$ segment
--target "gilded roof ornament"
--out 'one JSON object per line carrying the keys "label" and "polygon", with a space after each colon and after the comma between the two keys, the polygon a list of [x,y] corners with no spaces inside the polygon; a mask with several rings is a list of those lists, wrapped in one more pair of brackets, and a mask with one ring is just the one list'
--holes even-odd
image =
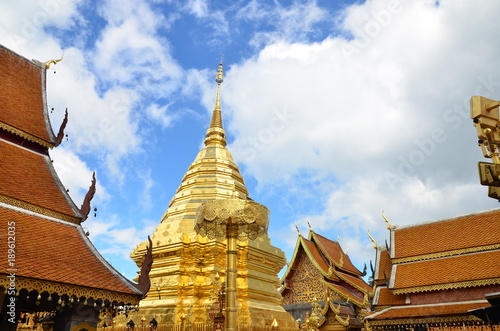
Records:
{"label": "gilded roof ornament", "polygon": [[373,243],[373,248],[376,249],[377,249],[377,244],[374,238],[370,235],[370,231],[368,229],[368,235],[371,240]]}
{"label": "gilded roof ornament", "polygon": [[389,230],[391,229],[391,225],[389,220],[385,217],[384,212],[383,210],[382,212],[382,216],[387,224],[387,229]]}
{"label": "gilded roof ornament", "polygon": [[297,225],[295,224],[296,231],[297,231],[299,236],[302,236],[300,231]]}
{"label": "gilded roof ornament", "polygon": [[54,65],[63,60],[64,55],[63,53],[60,59],[56,59],[50,60],[46,62],[45,62],[44,66],[45,64],[45,69],[49,69],[51,65],[51,64],[55,64]]}
{"label": "gilded roof ornament", "polygon": [[310,231],[313,231],[312,227],[308,220],[306,221],[308,225]]}

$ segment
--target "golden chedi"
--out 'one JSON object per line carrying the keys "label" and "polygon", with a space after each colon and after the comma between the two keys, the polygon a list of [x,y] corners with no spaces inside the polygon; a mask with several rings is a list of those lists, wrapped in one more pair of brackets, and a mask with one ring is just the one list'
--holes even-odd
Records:
{"label": "golden chedi", "polygon": [[[215,77],[218,87],[211,122],[206,134],[204,145],[185,174],[160,223],[152,235],[154,261],[150,272],[151,288],[146,298],[142,300],[136,318],[156,319],[160,325],[201,325],[211,323],[209,315],[214,315],[214,305],[226,280],[226,257],[227,239],[222,236],[204,236],[196,233],[195,224],[198,207],[207,202],[226,199],[249,201],[248,191],[239,170],[226,146],[226,136],[223,128],[220,104],[220,87],[223,80],[222,62]],[[236,295],[237,325],[269,326],[278,324],[281,330],[296,327],[293,319],[281,306],[281,297],[277,290],[279,283],[277,274],[287,262],[283,251],[271,245],[267,231],[263,231],[256,239],[246,239],[237,241],[236,250]],[[144,242],[137,246],[131,256],[140,267],[148,243]]]}

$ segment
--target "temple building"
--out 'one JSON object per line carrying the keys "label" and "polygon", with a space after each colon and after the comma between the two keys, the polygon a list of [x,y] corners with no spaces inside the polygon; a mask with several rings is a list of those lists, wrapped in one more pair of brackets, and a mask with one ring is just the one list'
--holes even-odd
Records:
{"label": "temple building", "polygon": [[[218,87],[210,124],[206,134],[203,147],[190,165],[160,222],[151,237],[153,244],[153,262],[151,272],[151,288],[145,299],[141,301],[139,311],[133,318],[150,320],[155,317],[159,325],[179,325],[195,327],[217,322],[212,319],[216,316],[224,318],[222,294],[226,288],[226,239],[210,239],[196,232],[195,227],[197,211],[202,204],[220,200],[252,201],[239,170],[230,152],[226,147],[226,134],[223,126],[220,102],[220,87],[223,80],[223,67],[220,63],[216,77]],[[280,330],[296,329],[296,324],[292,318],[281,306],[281,297],[277,290],[279,286],[278,273],[286,263],[285,255],[281,250],[273,246],[266,231],[258,238],[238,241],[237,248],[234,252],[237,256],[236,301],[238,326],[279,326]],[[143,242],[136,247],[130,256],[141,266],[147,242]]]}
{"label": "temple building", "polygon": [[81,225],[90,212],[90,204],[95,188],[95,178],[81,208],[77,207],[68,194],[56,173],[49,155],[49,149],[54,148],[62,141],[67,115],[57,136],[52,130],[47,110],[45,82],[47,68],[56,60],[45,63],[29,60],[0,45],[0,220],[0,248],[1,254],[0,287],[0,330],[15,330],[96,330],[101,311],[127,305],[133,306],[138,304],[142,294],[137,286],[117,272],[95,249]]}
{"label": "temple building", "polygon": [[360,272],[352,263],[349,257],[342,249],[338,241],[333,241],[316,233],[310,227],[307,239],[299,233],[294,253],[286,271],[282,278],[281,294],[283,307],[298,320],[302,328],[306,329],[315,328],[321,330],[362,330],[364,318],[370,311],[370,300],[373,294],[372,289],[362,278],[366,273],[366,264],[364,272]]}
{"label": "temple building", "polygon": [[[477,330],[477,326],[484,326],[493,331],[493,326],[487,326],[488,322],[477,317],[473,311],[480,312],[491,307],[488,297],[493,302],[491,294],[500,292],[500,208],[488,211],[407,226],[387,226],[390,230],[390,243],[377,248],[376,265],[374,272],[374,280],[376,288],[372,306],[376,312],[366,318],[367,329],[376,330],[399,330],[403,329],[424,330],[432,329],[449,330],[456,328],[463,330]],[[496,330],[500,330],[500,326],[496,325]]]}

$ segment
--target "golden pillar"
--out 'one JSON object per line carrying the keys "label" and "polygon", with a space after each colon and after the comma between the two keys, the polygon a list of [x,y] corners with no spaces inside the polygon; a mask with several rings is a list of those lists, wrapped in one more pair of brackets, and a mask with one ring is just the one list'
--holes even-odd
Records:
{"label": "golden pillar", "polygon": [[197,212],[195,228],[196,232],[211,239],[220,238],[227,238],[226,265],[226,312],[225,329],[229,331],[235,331],[237,318],[236,296],[237,260],[237,240],[254,239],[267,232],[269,221],[269,210],[264,206],[249,200],[235,199],[221,199],[204,203],[198,208]]}

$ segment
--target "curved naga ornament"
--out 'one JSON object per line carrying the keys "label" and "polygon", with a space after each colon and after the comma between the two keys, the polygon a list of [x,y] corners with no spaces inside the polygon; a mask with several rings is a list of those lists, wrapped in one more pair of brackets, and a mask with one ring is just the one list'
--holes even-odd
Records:
{"label": "curved naga ornament", "polygon": [[63,60],[64,56],[64,55],[63,53],[60,59],[56,59],[50,60],[46,62],[45,63],[45,68],[48,69],[49,69],[51,64],[57,64],[59,62]]}
{"label": "curved naga ornament", "polygon": [[377,249],[377,244],[374,238],[370,235],[370,231],[368,229],[368,235],[371,240],[373,243],[374,250],[375,249]]}
{"label": "curved naga ornament", "polygon": [[391,229],[391,225],[389,220],[385,217],[384,212],[383,210],[382,212],[382,216],[387,224],[387,229],[389,230]]}

